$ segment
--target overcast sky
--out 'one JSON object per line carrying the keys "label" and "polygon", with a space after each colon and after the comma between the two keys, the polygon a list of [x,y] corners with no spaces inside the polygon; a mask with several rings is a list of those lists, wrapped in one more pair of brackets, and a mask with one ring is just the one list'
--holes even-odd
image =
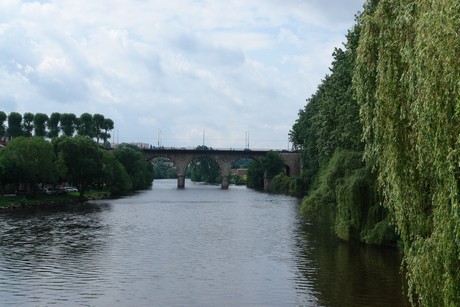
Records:
{"label": "overcast sky", "polygon": [[160,132],[163,146],[185,147],[201,145],[205,135],[205,145],[217,148],[244,148],[248,131],[250,148],[280,149],[288,147],[288,134],[298,114],[329,70],[334,47],[342,47],[347,31],[354,23],[354,15],[362,10],[363,0],[41,0],[0,0],[0,110],[5,112],[60,113],[99,113],[115,121],[114,140],[121,142],[140,142],[158,145]]}

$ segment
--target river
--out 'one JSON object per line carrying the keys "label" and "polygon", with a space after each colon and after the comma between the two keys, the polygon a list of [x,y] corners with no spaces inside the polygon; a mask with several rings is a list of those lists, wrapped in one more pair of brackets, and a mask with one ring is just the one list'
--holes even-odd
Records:
{"label": "river", "polygon": [[90,202],[78,205],[48,206],[0,212],[0,305],[43,306],[406,306],[399,266],[402,257],[395,250],[369,247],[341,242],[333,237],[324,227],[307,223],[299,217],[298,200],[290,197],[260,193],[241,187],[231,186],[229,190],[222,190],[217,186],[197,184],[187,181],[185,190],[177,190],[175,180],[157,180],[151,189],[126,198]]}

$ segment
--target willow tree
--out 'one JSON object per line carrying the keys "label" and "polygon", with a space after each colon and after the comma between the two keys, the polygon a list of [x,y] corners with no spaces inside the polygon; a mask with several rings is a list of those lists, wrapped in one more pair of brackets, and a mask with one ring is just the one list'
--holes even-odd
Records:
{"label": "willow tree", "polygon": [[354,84],[360,106],[366,144],[365,154],[368,161],[374,162],[379,175],[379,182],[384,194],[386,207],[394,213],[396,225],[404,244],[404,259],[409,285],[409,294],[413,303],[425,306],[460,306],[460,50],[459,30],[460,26],[460,2],[456,0],[381,0],[375,11],[363,17],[363,27],[360,39],[354,79]]}

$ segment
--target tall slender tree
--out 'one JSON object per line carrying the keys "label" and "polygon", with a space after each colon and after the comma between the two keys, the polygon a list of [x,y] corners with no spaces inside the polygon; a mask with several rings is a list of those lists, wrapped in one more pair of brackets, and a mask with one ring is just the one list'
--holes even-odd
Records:
{"label": "tall slender tree", "polygon": [[96,138],[96,142],[99,143],[99,139],[103,139],[102,132],[103,134],[104,125],[104,121],[105,119],[103,115],[99,114],[94,114],[93,116],[93,120],[94,134]]}
{"label": "tall slender tree", "polygon": [[77,131],[78,135],[87,136],[91,138],[95,137],[94,136],[94,131],[93,116],[88,113],[84,113],[80,115],[79,119],[79,123]]}
{"label": "tall slender tree", "polygon": [[110,139],[111,136],[109,132],[110,131],[114,129],[114,123],[112,119],[106,118],[105,117],[102,129],[104,130],[104,131],[101,138],[103,139],[104,143],[105,144],[106,144],[108,139]]}
{"label": "tall slender tree", "polygon": [[8,116],[8,124],[7,133],[10,138],[13,138],[18,137],[22,135],[22,116],[20,113],[16,112],[11,112]]}
{"label": "tall slender tree", "polygon": [[77,119],[76,115],[72,113],[62,113],[60,117],[60,128],[64,135],[69,136],[73,136],[75,132]]}
{"label": "tall slender tree", "polygon": [[23,116],[23,125],[22,123],[23,131],[23,136],[27,137],[31,137],[33,135],[34,123],[34,114],[33,114],[29,112],[25,112]]}
{"label": "tall slender tree", "polygon": [[60,128],[60,122],[61,114],[56,112],[55,112],[50,115],[47,125],[48,129],[48,137],[51,138],[51,139],[59,136]]}
{"label": "tall slender tree", "polygon": [[36,113],[34,117],[34,126],[35,136],[45,137],[47,133],[46,128],[47,122],[49,118],[47,117],[49,116],[43,113]]}

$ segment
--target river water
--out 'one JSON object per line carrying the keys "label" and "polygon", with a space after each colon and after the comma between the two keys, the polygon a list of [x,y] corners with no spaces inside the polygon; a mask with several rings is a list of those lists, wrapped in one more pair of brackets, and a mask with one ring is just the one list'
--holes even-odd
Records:
{"label": "river water", "polygon": [[399,272],[400,256],[396,251],[348,244],[337,240],[323,227],[306,223],[299,217],[298,200],[290,197],[260,193],[241,187],[231,186],[229,190],[222,190],[218,187],[187,182],[184,190],[176,189],[176,180],[156,180],[152,189],[126,198],[93,202],[78,205],[50,206],[0,212],[0,305],[43,306],[406,306],[407,302],[403,294],[402,278]]}

